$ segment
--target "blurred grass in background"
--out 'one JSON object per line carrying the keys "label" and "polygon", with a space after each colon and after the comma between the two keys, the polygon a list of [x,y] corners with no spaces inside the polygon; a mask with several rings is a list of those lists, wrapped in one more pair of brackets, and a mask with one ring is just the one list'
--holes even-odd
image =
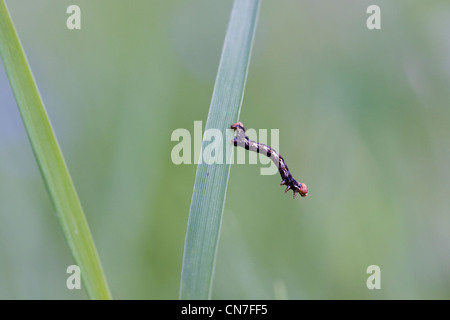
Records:
{"label": "blurred grass in background", "polygon": [[[280,128],[280,150],[294,176],[310,187],[308,198],[292,200],[279,185],[279,176],[259,176],[259,165],[232,165],[216,267],[212,299],[335,298],[450,298],[450,142],[450,4],[445,1],[339,1],[263,1],[240,120],[249,128]],[[82,13],[82,30],[69,32],[65,25],[68,1],[44,0],[19,0],[7,2],[82,203],[114,298],[177,299],[184,239],[196,165],[173,165],[170,158],[172,130],[180,127],[193,131],[193,120],[205,121],[232,1],[118,1],[77,1]],[[66,267],[73,263],[43,184],[2,66],[0,70],[0,298],[86,298],[84,292],[66,290]],[[377,3],[382,9],[382,30],[370,31],[366,28],[366,7]],[[381,266],[381,291],[366,289],[366,267],[372,264]]]}

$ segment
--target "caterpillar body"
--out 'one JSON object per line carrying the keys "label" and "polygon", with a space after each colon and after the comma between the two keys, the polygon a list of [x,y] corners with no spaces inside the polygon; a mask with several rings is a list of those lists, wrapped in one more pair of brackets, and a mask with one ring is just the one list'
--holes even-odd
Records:
{"label": "caterpillar body", "polygon": [[264,154],[268,157],[274,162],[278,169],[282,179],[281,185],[287,185],[285,192],[289,190],[293,190],[293,197],[295,198],[297,193],[301,195],[302,197],[306,197],[308,193],[307,187],[304,183],[298,182],[293,178],[282,156],[269,146],[249,139],[245,134],[245,127],[240,121],[231,125],[231,128],[236,131],[236,136],[232,141],[235,146],[239,146],[251,151]]}

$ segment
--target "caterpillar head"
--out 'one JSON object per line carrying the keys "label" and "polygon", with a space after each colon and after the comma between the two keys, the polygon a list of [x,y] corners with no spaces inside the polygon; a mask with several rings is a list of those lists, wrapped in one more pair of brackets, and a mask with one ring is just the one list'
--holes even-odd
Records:
{"label": "caterpillar head", "polygon": [[302,183],[298,183],[297,187],[294,191],[294,199],[297,191],[302,197],[306,197],[308,193],[308,190],[306,184]]}

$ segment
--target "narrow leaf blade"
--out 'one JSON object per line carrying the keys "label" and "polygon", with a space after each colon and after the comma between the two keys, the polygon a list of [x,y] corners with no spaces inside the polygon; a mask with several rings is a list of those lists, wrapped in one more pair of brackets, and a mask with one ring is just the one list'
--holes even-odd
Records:
{"label": "narrow leaf blade", "polygon": [[27,60],[4,1],[0,1],[0,54],[14,94],[36,159],[61,225],[66,239],[76,264],[80,267],[81,275],[84,285],[89,297],[93,299],[107,299],[111,298],[92,237],[79,200],[51,125]]}
{"label": "narrow leaf blade", "polygon": [[[180,299],[209,299],[211,294],[213,271],[226,195],[230,166],[227,158],[224,164],[206,164],[205,161],[198,165],[189,216],[184,250],[180,290]],[[249,62],[259,8],[259,0],[235,0],[233,6],[225,39],[211,103],[205,129],[217,129],[223,132],[238,120],[248,71]],[[203,142],[203,147],[209,143]],[[225,145],[231,141],[224,141]]]}

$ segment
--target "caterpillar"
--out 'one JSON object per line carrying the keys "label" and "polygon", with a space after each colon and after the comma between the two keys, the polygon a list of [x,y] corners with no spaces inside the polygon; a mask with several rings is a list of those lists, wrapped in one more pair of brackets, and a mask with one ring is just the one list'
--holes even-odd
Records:
{"label": "caterpillar", "polygon": [[298,192],[302,197],[306,197],[308,193],[307,187],[304,183],[298,182],[293,178],[282,156],[269,146],[249,139],[245,134],[245,127],[240,121],[231,125],[231,129],[236,130],[236,136],[232,141],[235,147],[239,146],[251,151],[259,153],[265,154],[274,162],[278,169],[281,176],[282,180],[280,185],[287,185],[285,193],[289,190],[293,189],[293,194],[294,200]]}

